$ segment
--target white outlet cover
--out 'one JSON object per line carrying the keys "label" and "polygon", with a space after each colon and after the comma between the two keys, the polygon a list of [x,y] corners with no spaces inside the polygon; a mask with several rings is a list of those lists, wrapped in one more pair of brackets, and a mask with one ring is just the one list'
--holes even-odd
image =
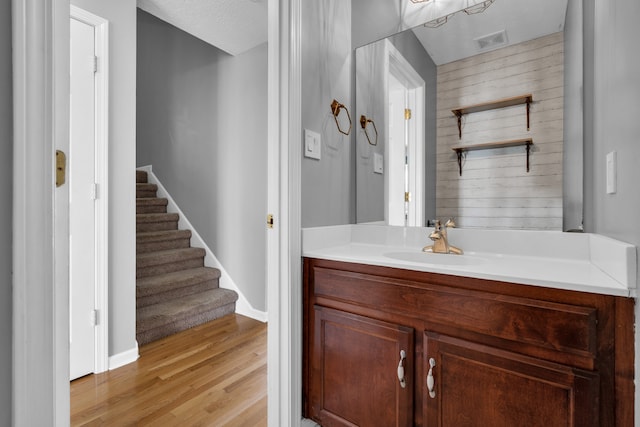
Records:
{"label": "white outlet cover", "polygon": [[373,153],[373,158],[374,162],[373,163],[374,169],[374,173],[383,174],[383,165],[384,163],[382,154],[378,153]]}
{"label": "white outlet cover", "polygon": [[607,154],[606,159],[606,190],[607,194],[615,194],[617,190],[617,153],[614,151]]}
{"label": "white outlet cover", "polygon": [[319,160],[321,159],[321,136],[319,133],[306,129],[304,131],[304,157],[311,158]]}

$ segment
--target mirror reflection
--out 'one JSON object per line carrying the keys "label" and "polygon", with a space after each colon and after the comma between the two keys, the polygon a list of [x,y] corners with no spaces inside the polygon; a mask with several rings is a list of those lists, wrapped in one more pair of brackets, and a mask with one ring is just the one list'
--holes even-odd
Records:
{"label": "mirror reflection", "polygon": [[[567,163],[565,156],[582,150],[582,26],[580,1],[489,0],[475,3],[471,7],[437,16],[431,12],[429,22],[355,49],[356,117],[364,116],[375,123],[379,142],[375,146],[369,143],[362,127],[356,125],[356,219],[358,223],[424,226],[429,219],[455,217],[459,227],[563,230],[581,226],[581,191],[565,191],[570,186],[581,187],[582,173],[580,156]],[[528,99],[532,102],[503,102],[518,98]],[[407,6],[428,8],[429,3]]]}

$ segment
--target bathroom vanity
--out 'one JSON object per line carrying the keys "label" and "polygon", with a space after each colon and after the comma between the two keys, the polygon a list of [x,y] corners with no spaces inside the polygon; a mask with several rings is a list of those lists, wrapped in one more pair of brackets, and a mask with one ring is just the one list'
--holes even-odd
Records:
{"label": "bathroom vanity", "polygon": [[[633,426],[634,323],[635,247],[600,236],[547,232],[453,230],[450,239],[465,251],[463,256],[420,253],[427,229],[351,225],[303,231],[304,310],[304,416],[326,426]],[[547,244],[547,253],[531,255]]]}

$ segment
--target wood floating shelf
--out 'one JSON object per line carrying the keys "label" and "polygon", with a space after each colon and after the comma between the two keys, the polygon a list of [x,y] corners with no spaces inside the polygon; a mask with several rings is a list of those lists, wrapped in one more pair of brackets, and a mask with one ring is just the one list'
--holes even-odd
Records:
{"label": "wood floating shelf", "polygon": [[533,101],[532,93],[518,96],[500,99],[458,108],[452,110],[452,113],[457,117],[458,121],[459,139],[462,135],[462,115],[484,111],[518,105],[522,104],[526,104],[527,128],[528,132],[530,128],[530,105]]}
{"label": "wood floating shelf", "polygon": [[456,151],[460,177],[462,174],[462,157],[464,152],[469,151],[500,148],[524,145],[526,146],[526,171],[529,172],[530,168],[530,163],[529,161],[531,145],[533,145],[533,141],[532,138],[524,138],[526,139],[521,139],[474,144],[472,145],[459,145],[451,147],[453,151]]}

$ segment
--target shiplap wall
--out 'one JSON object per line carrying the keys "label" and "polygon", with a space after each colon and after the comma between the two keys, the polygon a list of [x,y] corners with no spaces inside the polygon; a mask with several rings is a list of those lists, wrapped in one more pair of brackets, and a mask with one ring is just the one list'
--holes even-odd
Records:
{"label": "shiplap wall", "polygon": [[[437,166],[436,213],[438,218],[455,217],[458,227],[504,228],[562,230],[563,98],[563,82],[564,46],[562,33],[555,33],[538,39],[485,53],[438,67],[437,102]],[[530,131],[526,130],[526,105],[521,105],[465,115],[462,120],[462,139],[458,135],[457,120],[450,110],[455,108],[529,93],[533,95]],[[451,146],[517,139],[530,137],[534,139],[530,159],[530,173],[526,172],[526,151],[524,146],[473,151],[467,152],[463,160],[463,176],[459,176],[457,157]]]}

